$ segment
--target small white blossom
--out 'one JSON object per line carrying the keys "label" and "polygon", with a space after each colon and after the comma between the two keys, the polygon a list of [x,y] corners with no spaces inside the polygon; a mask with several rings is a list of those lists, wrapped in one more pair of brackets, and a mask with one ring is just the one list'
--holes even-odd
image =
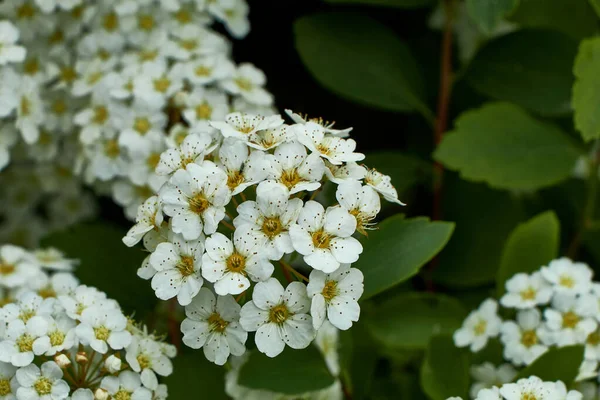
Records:
{"label": "small white blossom", "polygon": [[504,346],[504,357],[515,365],[529,365],[540,356],[548,350],[548,334],[541,322],[541,313],[536,309],[522,310],[517,313],[516,323],[512,321],[505,321],[502,325],[500,338]]}
{"label": "small white blossom", "polygon": [[472,398],[476,398],[482,389],[491,389],[495,386],[500,387],[504,384],[512,381],[516,377],[517,372],[513,366],[509,364],[503,364],[497,367],[495,367],[492,363],[486,362],[480,365],[474,365],[469,369],[474,382],[471,387],[470,394]]}
{"label": "small white blossom", "polygon": [[127,325],[127,318],[123,315],[119,309],[105,306],[92,306],[84,310],[81,314],[81,323],[77,326],[76,331],[77,336],[82,343],[86,345],[90,345],[93,349],[102,354],[107,354],[109,347],[115,350],[119,350],[127,347],[130,343],[132,338],[130,332],[126,331]]}
{"label": "small white blossom", "polygon": [[62,379],[63,375],[63,371],[55,362],[49,361],[41,365],[41,370],[37,365],[32,364],[19,369],[16,373],[17,380],[20,386],[17,390],[17,395],[19,399],[37,400],[53,399],[60,400],[68,398],[70,390],[69,385]]}
{"label": "small white blossom", "polygon": [[17,63],[22,62],[25,58],[26,52],[25,48],[16,44],[19,38],[19,30],[9,21],[0,21],[0,65],[5,65],[9,63]]}
{"label": "small white blossom", "polygon": [[340,165],[344,162],[354,162],[363,160],[365,158],[364,154],[354,152],[357,143],[351,139],[344,139],[326,134],[322,125],[314,122],[308,122],[303,125],[295,125],[294,127],[296,134],[297,140],[313,152],[317,153],[334,165]]}
{"label": "small white blossom", "polygon": [[506,282],[506,292],[500,301],[501,305],[508,308],[516,308],[520,309],[531,308],[537,305],[543,305],[549,303],[553,293],[552,288],[542,276],[540,272],[536,272],[530,275],[523,273],[516,274]]}
{"label": "small white blossom", "polygon": [[562,258],[551,261],[548,266],[542,267],[541,272],[544,278],[553,285],[554,290],[559,293],[576,294],[582,294],[587,292],[591,289],[593,272],[586,264],[580,263],[573,263],[569,258]]}
{"label": "small white blossom", "polygon": [[470,347],[471,351],[476,352],[485,347],[489,339],[495,337],[499,334],[502,321],[497,314],[498,306],[497,302],[491,299],[487,299],[482,303],[478,309],[470,313],[464,322],[462,327],[453,334],[454,341],[457,347]]}

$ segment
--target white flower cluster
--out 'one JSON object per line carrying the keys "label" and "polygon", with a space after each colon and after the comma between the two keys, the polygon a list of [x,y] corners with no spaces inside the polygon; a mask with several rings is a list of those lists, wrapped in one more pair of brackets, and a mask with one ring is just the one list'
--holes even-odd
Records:
{"label": "white flower cluster", "polygon": [[147,400],[164,399],[168,396],[165,384],[159,384],[158,377],[171,375],[173,368],[170,359],[175,356],[176,350],[126,317],[116,302],[94,287],[81,285],[71,273],[74,263],[57,250],[51,249],[28,252],[18,246],[4,245],[0,247],[0,292],[3,306],[0,310],[0,398],[22,400],[51,399],[55,400],[132,399]]}
{"label": "white flower cluster", "polygon": [[586,264],[573,262],[565,257],[551,262],[532,274],[518,273],[506,282],[506,292],[500,300],[500,305],[506,308],[515,310],[514,319],[502,320],[498,313],[498,303],[492,299],[485,300],[478,309],[470,313],[463,325],[454,335],[454,343],[460,347],[470,347],[471,351],[477,352],[486,346],[489,339],[499,337],[504,349],[502,356],[515,367],[522,367],[530,364],[552,347],[560,347],[579,344],[585,345],[585,359],[580,368],[578,381],[599,377],[598,366],[600,359],[600,283],[592,282],[593,272]]}
{"label": "white flower cluster", "polygon": [[[141,240],[150,252],[138,274],[150,282],[158,298],[166,300],[176,297],[179,304],[186,307],[187,318],[182,325],[184,343],[193,348],[203,348],[207,359],[223,365],[230,355],[242,356],[249,331],[256,332],[255,341],[259,350],[271,357],[277,356],[287,345],[296,349],[307,348],[324,321],[328,320],[339,329],[348,329],[359,317],[360,310],[357,302],[363,291],[363,274],[349,264],[356,262],[363,249],[361,243],[354,237],[357,232],[366,235],[381,208],[380,197],[401,204],[388,176],[357,164],[365,155],[355,152],[356,142],[347,138],[349,130],[336,130],[319,120],[307,120],[288,111],[295,124],[289,125],[278,115],[264,116],[236,112],[227,115],[224,122],[212,121],[210,125],[217,129],[218,135],[202,132],[188,135],[179,146],[162,153],[155,173],[168,179],[155,196],[148,198],[138,210],[136,222],[123,240],[126,245],[133,246]],[[326,206],[314,200],[327,185],[338,201]],[[274,261],[280,265],[287,279],[286,287],[274,276]],[[251,300],[245,300],[254,281]],[[297,268],[310,272],[303,275]]]}
{"label": "white flower cluster", "polygon": [[[70,217],[67,222],[93,208],[82,201],[82,190],[78,183],[73,190],[65,190],[65,177],[90,185],[100,194],[110,196],[125,209],[126,216],[133,220],[138,206],[164,183],[165,178],[153,172],[163,150],[177,146],[189,132],[211,131],[208,120],[221,120],[232,110],[271,113],[272,96],[263,88],[266,78],[262,72],[250,64],[237,65],[231,61],[230,41],[210,28],[215,21],[222,22],[232,35],[242,38],[249,30],[246,0],[13,0],[0,3],[0,170],[7,166],[27,170],[37,181],[29,183],[27,205],[50,191],[47,186],[59,183],[63,189],[54,207]],[[16,218],[12,212],[6,212],[10,223],[4,224],[15,238],[18,228],[29,224],[29,217]],[[20,209],[24,200],[18,197],[22,182],[14,189],[2,181],[2,187],[11,188],[7,196]],[[38,232],[45,232],[42,226],[36,226]]]}
{"label": "white flower cluster", "polygon": [[[506,383],[500,387],[494,386],[482,389],[473,397],[476,400],[523,400],[527,399],[560,400],[582,400],[582,393],[574,390],[568,391],[566,385],[560,381],[553,382],[543,381],[539,377],[532,376],[518,380],[516,383]],[[463,400],[459,397],[451,397],[446,400]]]}

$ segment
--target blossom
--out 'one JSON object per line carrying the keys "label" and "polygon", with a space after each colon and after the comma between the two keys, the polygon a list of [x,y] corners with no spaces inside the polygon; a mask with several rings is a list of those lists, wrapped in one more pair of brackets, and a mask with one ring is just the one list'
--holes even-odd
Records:
{"label": "blossom", "polygon": [[256,151],[249,153],[248,148],[243,142],[234,139],[233,141],[227,140],[223,143],[219,151],[219,157],[221,166],[227,175],[227,185],[234,195],[239,194],[251,185],[256,184],[264,180],[268,175],[270,168],[270,164],[264,153]]}
{"label": "blossom", "polygon": [[516,377],[517,372],[511,364],[502,364],[496,368],[491,362],[486,362],[480,365],[474,365],[469,369],[474,382],[471,387],[470,394],[472,398],[476,398],[483,389],[491,389],[496,386],[499,387],[506,383],[511,382]]}
{"label": "blossom", "polygon": [[104,389],[113,399],[128,398],[138,400],[152,400],[152,392],[148,389],[142,386],[140,375],[132,371],[126,371],[121,372],[118,376],[107,376],[103,378],[100,384],[100,388]]}
{"label": "blossom", "polygon": [[554,382],[543,382],[540,378],[534,377],[527,378],[521,379],[515,383],[509,383],[500,388],[500,393],[506,400],[520,400],[527,397],[531,398],[550,399],[554,399],[558,400],[559,398]]}
{"label": "blossom", "polygon": [[309,121],[303,125],[294,125],[297,140],[313,152],[319,154],[330,162],[335,165],[340,165],[344,162],[354,162],[363,160],[365,158],[364,154],[354,152],[357,143],[351,139],[343,139],[338,137],[326,135],[323,126],[317,123]]}
{"label": "blossom", "polygon": [[548,334],[541,322],[541,314],[536,308],[517,312],[517,322],[509,321],[502,322],[501,330],[501,334],[500,338],[504,346],[504,357],[515,365],[529,365],[548,350]]}
{"label": "blossom", "polygon": [[182,322],[181,329],[184,335],[183,342],[190,347],[195,349],[202,348],[208,360],[222,366],[227,360],[230,354],[241,356],[245,351],[245,344],[248,334],[240,325],[239,320],[241,306],[230,296],[219,296],[215,298],[214,294],[207,288],[202,288],[199,293],[185,309],[186,319]]}
{"label": "blossom", "polygon": [[25,48],[16,44],[19,38],[19,30],[9,21],[2,20],[4,21],[0,21],[0,65],[5,65],[9,63],[15,63],[22,62],[25,58],[26,52]]}
{"label": "blossom", "polygon": [[126,350],[126,360],[132,370],[141,374],[140,378],[144,386],[153,390],[158,387],[158,381],[155,373],[162,376],[167,376],[171,374],[173,370],[173,366],[169,358],[163,352],[159,343],[148,337],[141,338],[135,336]]}
{"label": "blossom", "polygon": [[364,182],[368,185],[372,187],[384,197],[387,201],[399,204],[400,205],[406,205],[398,199],[398,195],[396,190],[391,183],[391,179],[389,176],[385,175],[374,169],[369,169],[364,178]]}
{"label": "blossom", "polygon": [[276,148],[274,154],[271,158],[271,172],[268,178],[273,179],[286,186],[292,195],[301,191],[313,191],[319,188],[321,185],[320,181],[324,173],[325,168],[323,162],[319,156],[313,153],[308,155],[305,147],[297,142],[290,142],[282,144]]}
{"label": "blossom", "polygon": [[551,333],[551,337],[554,342],[560,346],[570,345],[584,343],[590,334],[596,330],[598,323],[593,317],[592,311],[597,304],[593,300],[588,297],[579,297],[562,292],[553,298],[552,307],[548,308],[544,311],[544,316],[546,320],[546,326]]}
{"label": "blossom", "polygon": [[156,173],[162,175],[169,175],[180,169],[185,169],[188,164],[198,161],[202,161],[205,155],[215,148],[211,146],[213,140],[209,134],[205,133],[199,133],[197,134],[190,134],[186,136],[180,146],[176,148],[169,149],[161,154],[159,163],[156,167]]}
{"label": "blossom", "polygon": [[507,292],[499,301],[504,307],[521,309],[533,307],[539,305],[547,304],[551,299],[553,292],[552,288],[542,276],[541,272],[536,272],[530,275],[523,273],[516,274],[505,283]]}
{"label": "blossom", "polygon": [[41,365],[41,368],[34,364],[31,364],[17,370],[16,375],[17,380],[20,386],[17,390],[17,396],[21,399],[29,399],[33,400],[49,398],[59,400],[66,399],[70,391],[69,385],[62,379],[63,373],[60,367],[54,361],[48,361]]}
{"label": "blossom", "polygon": [[252,300],[243,306],[240,315],[240,325],[248,332],[256,332],[255,340],[258,350],[270,357],[274,357],[282,352],[286,344],[295,349],[302,349],[307,347],[314,337],[314,333],[311,316],[308,314],[310,303],[306,295],[306,288],[301,282],[292,282],[285,289],[274,277],[264,282],[257,283],[253,291]]}
{"label": "blossom", "polygon": [[497,314],[498,305],[497,302],[491,299],[486,299],[477,310],[471,312],[463,323],[462,327],[455,332],[453,336],[456,346],[461,347],[465,347],[469,346],[471,351],[476,352],[482,349],[487,343],[490,338],[495,337],[499,334],[502,321]]}
{"label": "blossom", "polygon": [[86,345],[90,345],[94,350],[102,354],[106,354],[109,348],[117,350],[123,349],[129,345],[131,341],[131,334],[126,330],[127,326],[127,320],[120,310],[105,305],[103,306],[94,306],[86,308],[81,314],[81,322],[76,328],[76,332],[77,336],[82,343]]}
{"label": "blossom", "polygon": [[126,236],[122,239],[124,244],[131,247],[138,243],[146,233],[153,229],[155,229],[161,225],[164,217],[161,210],[161,206],[157,196],[152,196],[146,200],[143,204],[138,207],[136,219],[136,224],[127,232]]}
{"label": "blossom", "polygon": [[48,325],[47,321],[43,317],[33,316],[26,323],[19,319],[11,321],[7,326],[4,341],[0,342],[0,361],[10,363],[15,366],[20,367],[28,365],[33,361],[35,355],[40,355],[46,352],[50,347],[50,340],[47,335]]}
{"label": "blossom", "polygon": [[366,235],[366,230],[371,228],[373,219],[375,218],[381,209],[381,205],[379,196],[375,190],[369,186],[362,186],[359,181],[349,180],[339,184],[336,193],[336,197],[340,205],[356,218],[357,226],[357,231]]}
{"label": "blossom", "polygon": [[227,114],[224,121],[211,121],[210,125],[215,128],[220,130],[221,134],[226,138],[231,137],[241,140],[246,141],[254,134],[261,130],[277,128],[283,124],[283,121],[279,115],[274,115],[267,117],[261,115],[247,114],[239,112]]}
{"label": "blossom", "polygon": [[543,266],[541,269],[542,276],[553,285],[554,290],[560,293],[574,294],[582,294],[587,292],[591,289],[593,273],[587,264],[579,263],[574,263],[566,257],[551,261],[547,266]]}
{"label": "blossom", "polygon": [[232,94],[241,96],[246,100],[251,103],[259,105],[269,105],[273,102],[272,97],[263,87],[266,82],[266,78],[263,72],[258,69],[251,64],[247,63],[241,63],[231,76],[231,78],[223,80],[220,84],[226,91]]}

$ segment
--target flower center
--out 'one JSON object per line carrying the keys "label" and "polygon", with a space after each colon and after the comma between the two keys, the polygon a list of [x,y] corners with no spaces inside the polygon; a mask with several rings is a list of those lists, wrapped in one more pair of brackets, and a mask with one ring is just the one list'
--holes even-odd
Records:
{"label": "flower center", "polygon": [[535,289],[531,287],[528,287],[527,289],[520,292],[520,297],[521,295],[522,300],[534,300],[536,296],[537,293]]}
{"label": "flower center", "polygon": [[10,394],[11,394],[11,389],[10,380],[6,379],[0,379],[0,396],[6,396]]}
{"label": "flower center", "polygon": [[231,171],[228,175],[227,186],[232,190],[234,189],[241,184],[244,183],[245,179],[241,171],[237,170],[238,171]]}
{"label": "flower center", "polygon": [[580,318],[578,315],[571,311],[570,311],[563,314],[563,325],[562,323],[563,328],[567,328],[574,329],[580,320]]}
{"label": "flower center", "polygon": [[176,267],[183,277],[186,277],[191,275],[195,273],[195,269],[194,267],[195,261],[193,257],[187,256],[182,256],[179,262]]}
{"label": "flower center", "polygon": [[562,275],[559,279],[559,284],[567,288],[573,288],[575,284],[575,282],[573,278],[567,275]]}
{"label": "flower center", "polygon": [[138,54],[138,58],[142,61],[152,61],[156,59],[158,55],[159,54],[157,50],[140,50]]}
{"label": "flower center", "polygon": [[77,74],[74,68],[73,68],[69,66],[64,66],[66,67],[61,68],[60,77],[61,75],[61,80],[68,83],[73,81],[77,78]]}
{"label": "flower center", "polygon": [[293,170],[283,171],[280,179],[282,184],[283,184],[289,189],[290,189],[300,182],[302,181],[302,179],[299,174],[297,170],[298,169],[291,169]]}
{"label": "flower center", "polygon": [[67,110],[67,106],[66,102],[62,99],[58,99],[53,103],[52,108],[53,113],[54,113],[58,115],[63,115]]}
{"label": "flower center", "polygon": [[0,275],[9,275],[15,272],[16,267],[12,264],[11,264],[0,262]]}
{"label": "flower center", "polygon": [[264,218],[262,226],[262,231],[271,239],[278,235],[283,231],[283,227],[279,218],[280,217],[268,217]]}
{"label": "flower center", "polygon": [[321,249],[325,249],[329,248],[331,240],[331,236],[322,229],[321,229],[313,233],[312,234],[312,239],[313,245],[317,248]]}
{"label": "flower center", "polygon": [[28,334],[23,334],[16,340],[16,344],[19,349],[20,352],[28,352],[32,351],[33,342],[36,339]]}
{"label": "flower center", "polygon": [[322,291],[322,294],[326,301],[328,302],[332,300],[338,294],[337,281],[331,280],[333,281],[327,281]]}
{"label": "flower center", "polygon": [[153,80],[154,89],[159,92],[161,93],[165,93],[169,88],[171,84],[171,82],[168,78],[164,77],[161,77],[161,78]]}
{"label": "flower center", "polygon": [[21,97],[20,107],[20,111],[22,116],[28,116],[31,112],[31,103],[29,99],[25,96]]}
{"label": "flower center", "polygon": [[112,32],[119,28],[119,21],[118,17],[115,13],[111,13],[104,16],[104,17],[102,25],[104,29],[108,32]]}
{"label": "flower center", "polygon": [[536,334],[535,330],[527,330],[522,333],[521,342],[524,346],[528,347],[528,348],[536,344],[537,344],[538,340],[537,334]]}
{"label": "flower center", "polygon": [[600,332],[598,331],[597,331],[590,334],[587,339],[587,343],[593,346],[598,346],[596,345],[600,344]]}
{"label": "flower center", "polygon": [[50,342],[52,346],[59,346],[63,344],[64,342],[65,337],[65,333],[57,330],[49,334]]}
{"label": "flower center", "polygon": [[197,40],[193,39],[189,39],[185,40],[181,40],[179,41],[179,45],[184,49],[190,51],[194,50],[195,49],[199,46],[199,42]]}
{"label": "flower center", "polygon": [[112,398],[115,400],[131,400],[131,393],[124,390],[125,389],[121,389],[116,393],[114,394]]}
{"label": "flower center", "polygon": [[92,118],[92,122],[96,124],[101,125],[105,123],[107,121],[108,117],[108,111],[106,107],[104,106],[96,106],[94,109],[94,114]]}
{"label": "flower center", "polygon": [[28,60],[23,64],[23,70],[24,74],[29,75],[34,75],[38,73],[40,69],[40,67],[39,62],[37,58],[33,58]]}
{"label": "flower center", "polygon": [[201,214],[206,210],[209,208],[210,204],[208,200],[206,198],[203,193],[198,193],[193,197],[189,199],[189,203],[190,209],[193,212],[197,214]]}
{"label": "flower center", "polygon": [[148,31],[146,32],[151,31],[154,27],[155,22],[153,17],[150,15],[140,15],[138,19],[138,25],[141,30]]}
{"label": "flower center", "polygon": [[184,9],[180,9],[179,11],[174,14],[175,19],[181,23],[184,24],[190,23],[193,20],[189,11]]}
{"label": "flower center", "polygon": [[30,320],[34,315],[35,317],[35,311],[31,310],[22,310],[18,317],[21,320],[25,323]]}
{"label": "flower center", "polygon": [[144,135],[150,130],[151,126],[151,125],[148,119],[144,117],[136,117],[134,123],[134,128],[139,134]]}
{"label": "flower center", "polygon": [[211,69],[205,66],[198,66],[194,71],[195,75],[201,77],[207,77],[211,75],[212,71]]}
{"label": "flower center", "polygon": [[487,327],[487,321],[482,319],[474,326],[473,330],[476,336],[480,336],[485,334]]}
{"label": "flower center", "polygon": [[289,317],[290,313],[286,305],[285,304],[281,304],[279,305],[274,307],[270,309],[269,314],[269,321],[273,323],[279,324],[283,324]]}
{"label": "flower center", "polygon": [[244,272],[246,260],[245,257],[236,252],[235,252],[229,256],[226,261],[227,270],[230,272],[237,273],[242,273]]}
{"label": "flower center", "polygon": [[150,357],[144,354],[140,354],[137,356],[137,360],[139,364],[141,369],[146,369],[151,367],[151,362]]}
{"label": "flower center", "polygon": [[195,108],[196,116],[197,119],[210,119],[210,118],[212,114],[212,107],[206,103],[202,103]]}
{"label": "flower center", "polygon": [[16,17],[19,19],[29,19],[33,18],[36,14],[36,9],[29,3],[24,3],[24,4],[16,9]]}
{"label": "flower center", "polygon": [[241,90],[246,91],[250,91],[253,87],[253,85],[251,81],[245,78],[238,78],[234,80],[236,84]]}
{"label": "flower center", "polygon": [[48,298],[52,298],[56,297],[56,292],[50,287],[45,287],[47,288],[43,288],[38,291],[38,295],[45,299]]}
{"label": "flower center", "polygon": [[99,71],[97,71],[92,73],[91,73],[86,80],[88,84],[92,85],[98,82],[103,76],[103,72]]}
{"label": "flower center", "polygon": [[48,378],[44,377],[39,377],[36,381],[33,386],[36,391],[39,395],[49,395],[52,391],[52,384]]}
{"label": "flower center", "polygon": [[112,139],[107,141],[106,142],[104,148],[105,155],[110,158],[113,159],[117,158],[120,154],[120,148],[118,143],[116,139]]}
{"label": "flower center", "polygon": [[160,153],[153,153],[147,158],[146,162],[149,168],[153,171],[157,168],[156,167],[160,161]]}
{"label": "flower center", "polygon": [[216,313],[211,314],[208,319],[207,321],[209,325],[209,329],[211,332],[215,331],[219,333],[223,333],[226,329],[229,323],[223,319],[221,317],[218,313],[214,312]]}
{"label": "flower center", "polygon": [[109,338],[110,334],[110,330],[103,326],[99,326],[101,327],[94,328],[94,331],[96,339],[103,341],[105,341]]}
{"label": "flower center", "polygon": [[522,393],[520,400],[538,400],[538,398],[534,393],[530,392],[525,392],[527,393]]}

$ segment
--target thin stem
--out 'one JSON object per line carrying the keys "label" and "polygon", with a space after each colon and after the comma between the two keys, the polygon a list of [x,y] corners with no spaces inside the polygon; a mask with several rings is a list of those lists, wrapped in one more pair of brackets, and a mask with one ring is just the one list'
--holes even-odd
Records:
{"label": "thin stem", "polygon": [[309,200],[314,200],[321,191],[323,187],[323,185],[321,185],[318,189],[313,192],[310,197]]}
{"label": "thin stem", "polygon": [[231,199],[233,203],[236,208],[236,210],[239,205],[235,197],[236,196],[232,196]]}
{"label": "thin stem", "polygon": [[168,327],[169,335],[171,343],[176,346],[177,349],[180,350],[180,338],[178,322],[175,317],[175,314],[177,310],[177,300],[178,299],[174,298],[169,301],[169,308]]}
{"label": "thin stem", "polygon": [[298,279],[303,280],[307,282],[310,280],[295,269],[293,267],[282,260],[279,261],[279,262],[282,266],[284,269],[284,271],[287,270],[296,276]]}
{"label": "thin stem", "polygon": [[245,290],[244,292],[240,293],[235,299],[235,301],[239,303],[240,300],[245,296],[246,292]]}
{"label": "thin stem", "polygon": [[242,201],[246,201],[247,200],[245,195],[242,191],[240,194],[240,198],[241,196]]}
{"label": "thin stem", "polygon": [[[592,155],[588,161],[589,167],[589,175],[587,183],[587,194],[582,215],[581,223],[579,229],[575,235],[568,249],[567,254],[571,259],[576,258],[577,255],[585,234],[589,230],[599,229],[598,221],[594,221],[594,213],[598,196],[598,191],[599,179],[597,173],[600,163],[600,150],[596,150]],[[595,148],[597,148],[600,141],[596,141]]]}
{"label": "thin stem", "polygon": [[285,267],[285,263],[284,262],[280,260],[279,262],[281,266],[282,271],[288,283],[291,283],[293,280],[291,275],[290,274],[289,270]]}
{"label": "thin stem", "polygon": [[224,220],[221,220],[221,223],[228,228],[232,230],[235,230],[235,227],[231,224],[228,222]]}

